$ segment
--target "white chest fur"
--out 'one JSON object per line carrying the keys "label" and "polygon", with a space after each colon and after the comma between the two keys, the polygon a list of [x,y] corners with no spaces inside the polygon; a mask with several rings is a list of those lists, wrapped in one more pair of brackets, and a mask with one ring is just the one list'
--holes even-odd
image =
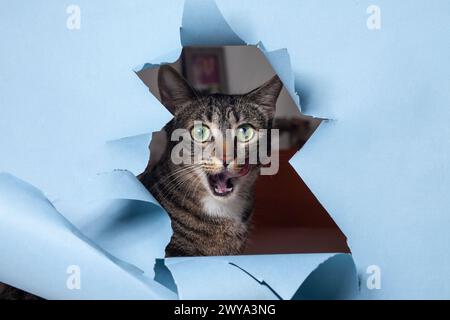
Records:
{"label": "white chest fur", "polygon": [[202,198],[202,203],[204,211],[209,215],[219,217],[232,218],[240,220],[242,214],[246,205],[245,200],[238,196],[234,195],[223,199],[209,195]]}

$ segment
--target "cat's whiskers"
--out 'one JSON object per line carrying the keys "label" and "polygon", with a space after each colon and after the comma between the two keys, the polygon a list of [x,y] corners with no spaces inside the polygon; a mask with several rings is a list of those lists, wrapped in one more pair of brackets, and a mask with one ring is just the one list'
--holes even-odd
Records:
{"label": "cat's whiskers", "polygon": [[185,198],[186,200],[186,195],[189,194],[189,196],[194,195],[197,189],[201,182],[202,177],[199,175],[198,174],[192,183],[192,184],[196,183],[195,190],[194,188],[190,188],[190,190],[186,193],[184,195],[182,201],[182,206],[184,206]]}
{"label": "cat's whiskers", "polygon": [[[195,166],[191,166],[191,167],[178,170],[172,174],[168,177],[158,182],[158,185],[164,186],[165,185],[169,185],[170,187],[166,189],[162,188],[157,190],[157,194],[154,196],[157,197],[161,195],[165,200],[169,201],[171,200],[167,199],[166,195],[168,195],[174,190],[179,187],[183,184],[189,181],[189,175],[193,173],[197,167]],[[163,180],[167,182],[163,184],[161,183]]]}
{"label": "cat's whiskers", "polygon": [[[177,186],[178,187],[182,187],[184,184],[189,183],[192,185],[197,182],[197,187],[201,181],[201,176],[197,175],[196,174],[193,181],[190,179],[185,179],[185,180],[180,182]],[[191,188],[193,187],[189,188],[187,193],[184,193],[184,195],[182,201],[182,205],[184,205],[184,201],[185,201],[187,195],[195,194],[195,192],[192,192],[193,188]]]}
{"label": "cat's whiskers", "polygon": [[163,196],[162,197],[163,199],[168,202],[171,202],[172,200],[167,198],[172,192],[174,190],[177,188],[183,186],[181,185],[185,183],[189,180],[187,179],[183,179],[185,180],[180,181],[176,184],[167,189],[164,189],[158,190],[158,192],[155,197]]}
{"label": "cat's whiskers", "polygon": [[198,165],[186,165],[188,166],[177,169],[173,171],[162,179],[159,180],[158,183],[161,184],[167,180],[168,179],[182,172],[189,171],[198,167]]}
{"label": "cat's whiskers", "polygon": [[191,170],[184,172],[181,174],[174,176],[163,185],[171,186],[169,187],[170,188],[163,190],[167,192],[171,191],[177,187],[179,187],[178,186],[180,182],[184,182],[188,177],[188,175],[192,173],[194,169],[191,169]]}
{"label": "cat's whiskers", "polygon": [[[188,183],[192,183],[191,175],[193,174],[198,167],[197,165],[192,165],[188,168],[182,168],[185,169],[191,169],[189,170],[177,170],[177,174],[182,173],[181,175],[177,175],[167,182],[167,185],[170,185],[170,188],[158,190],[158,192],[155,196],[159,196],[161,195],[165,200],[170,201],[166,196],[169,196],[172,192],[178,188],[180,188],[184,185]],[[197,174],[193,182],[195,182],[199,178]],[[184,198],[186,196],[186,192],[185,194]],[[189,189],[192,190],[192,188]]]}

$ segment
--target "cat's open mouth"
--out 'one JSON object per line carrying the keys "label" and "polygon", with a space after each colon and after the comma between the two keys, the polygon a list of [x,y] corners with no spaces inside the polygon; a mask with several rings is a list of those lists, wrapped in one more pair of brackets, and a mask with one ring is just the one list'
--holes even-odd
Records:
{"label": "cat's open mouth", "polygon": [[228,176],[227,172],[223,172],[218,174],[212,175],[208,175],[208,181],[211,188],[213,192],[216,196],[224,196],[228,195],[233,192],[234,185],[233,182],[233,178]]}
{"label": "cat's open mouth", "polygon": [[232,173],[228,171],[224,171],[220,173],[216,174],[207,174],[208,182],[213,193],[217,196],[224,197],[232,193],[234,189],[234,185],[237,179],[244,176],[248,173],[250,168],[248,164],[246,164],[236,173]]}

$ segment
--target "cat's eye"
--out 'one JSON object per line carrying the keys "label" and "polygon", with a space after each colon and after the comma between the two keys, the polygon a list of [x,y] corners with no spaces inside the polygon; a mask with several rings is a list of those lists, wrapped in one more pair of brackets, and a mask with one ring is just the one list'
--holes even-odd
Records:
{"label": "cat's eye", "polygon": [[194,140],[198,142],[203,142],[207,141],[210,137],[211,133],[210,134],[210,129],[205,125],[201,124],[199,125],[195,125],[191,130],[191,135]]}
{"label": "cat's eye", "polygon": [[250,125],[249,124],[245,124],[240,126],[239,126],[236,133],[236,138],[237,136],[238,141],[242,142],[246,142],[250,141],[253,137],[255,133],[255,132],[254,128]]}

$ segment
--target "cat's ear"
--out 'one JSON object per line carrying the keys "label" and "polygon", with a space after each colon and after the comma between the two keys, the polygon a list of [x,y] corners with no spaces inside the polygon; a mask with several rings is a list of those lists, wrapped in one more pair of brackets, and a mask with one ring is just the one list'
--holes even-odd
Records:
{"label": "cat's ear", "polygon": [[175,69],[168,65],[162,65],[159,70],[158,75],[158,86],[162,104],[174,115],[177,113],[177,110],[189,102],[195,99],[196,95],[195,92],[186,81]]}
{"label": "cat's ear", "polygon": [[269,118],[273,118],[275,114],[276,106],[276,102],[281,91],[283,87],[283,84],[277,74],[268,81],[259,87],[253,90],[246,94],[247,99],[259,105],[262,110],[268,114]]}

